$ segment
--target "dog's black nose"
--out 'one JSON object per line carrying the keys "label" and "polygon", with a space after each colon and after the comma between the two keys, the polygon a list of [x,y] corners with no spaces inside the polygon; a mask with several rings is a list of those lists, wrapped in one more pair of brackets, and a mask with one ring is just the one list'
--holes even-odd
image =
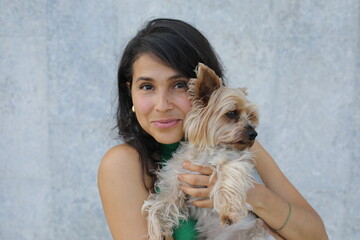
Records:
{"label": "dog's black nose", "polygon": [[247,132],[247,134],[250,140],[254,140],[258,134],[257,133],[254,129],[248,129]]}

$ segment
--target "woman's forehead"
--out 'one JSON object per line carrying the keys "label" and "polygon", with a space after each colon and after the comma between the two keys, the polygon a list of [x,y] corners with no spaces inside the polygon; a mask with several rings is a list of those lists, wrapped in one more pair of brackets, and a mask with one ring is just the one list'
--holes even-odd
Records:
{"label": "woman's forehead", "polygon": [[158,57],[153,54],[149,53],[144,53],[137,58],[133,64],[133,81],[141,80],[141,79],[145,80],[158,79],[171,79],[180,77],[184,77],[183,75],[173,68],[167,65]]}

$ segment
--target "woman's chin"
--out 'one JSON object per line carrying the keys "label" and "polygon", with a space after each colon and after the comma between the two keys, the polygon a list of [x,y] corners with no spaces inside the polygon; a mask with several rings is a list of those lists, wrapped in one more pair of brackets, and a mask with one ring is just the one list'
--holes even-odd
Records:
{"label": "woman's chin", "polygon": [[157,136],[156,135],[155,140],[158,142],[162,144],[171,144],[176,143],[182,140],[183,139],[183,135],[179,135],[181,136]]}

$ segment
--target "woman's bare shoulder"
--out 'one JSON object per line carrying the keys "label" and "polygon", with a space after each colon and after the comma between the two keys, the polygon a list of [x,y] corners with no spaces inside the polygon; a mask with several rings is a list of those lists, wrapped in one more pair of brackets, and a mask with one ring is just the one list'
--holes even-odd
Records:
{"label": "woman's bare shoulder", "polygon": [[113,181],[117,181],[124,180],[121,178],[126,178],[130,175],[133,178],[142,179],[142,170],[138,152],[132,147],[126,144],[121,144],[113,147],[108,150],[105,154],[101,161],[99,168],[98,174],[98,178],[108,178],[106,179],[112,178]]}
{"label": "woman's bare shoulder", "polygon": [[122,164],[125,160],[125,164],[129,160],[138,159],[139,157],[138,153],[137,152],[134,148],[127,144],[119,144],[109,149],[105,154],[102,160],[101,164],[108,164],[112,165],[113,164],[117,165],[118,164]]}
{"label": "woman's bare shoulder", "polygon": [[144,184],[143,172],[138,152],[132,147],[126,144],[122,144],[113,147],[106,152],[100,164],[98,174],[98,186],[105,214],[112,234],[114,239],[139,239],[147,232],[146,218],[142,215],[140,210],[144,201],[148,198],[149,193]]}

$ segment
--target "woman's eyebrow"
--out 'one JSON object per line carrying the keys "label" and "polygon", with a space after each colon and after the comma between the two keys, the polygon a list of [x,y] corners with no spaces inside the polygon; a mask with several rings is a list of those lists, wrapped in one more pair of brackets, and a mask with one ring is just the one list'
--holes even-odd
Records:
{"label": "woman's eyebrow", "polygon": [[[135,83],[139,81],[148,81],[153,82],[154,80],[153,78],[149,77],[143,77],[142,76],[138,77],[135,81]],[[176,74],[168,78],[168,80],[176,80],[180,78],[184,78],[188,79],[187,77],[182,74]]]}
{"label": "woman's eyebrow", "polygon": [[152,78],[148,77],[138,77],[135,81],[135,83],[139,81],[150,81],[150,82],[154,81]]}
{"label": "woman's eyebrow", "polygon": [[184,78],[186,79],[190,79],[189,78],[182,74],[176,74],[172,76],[168,79],[172,81]]}

